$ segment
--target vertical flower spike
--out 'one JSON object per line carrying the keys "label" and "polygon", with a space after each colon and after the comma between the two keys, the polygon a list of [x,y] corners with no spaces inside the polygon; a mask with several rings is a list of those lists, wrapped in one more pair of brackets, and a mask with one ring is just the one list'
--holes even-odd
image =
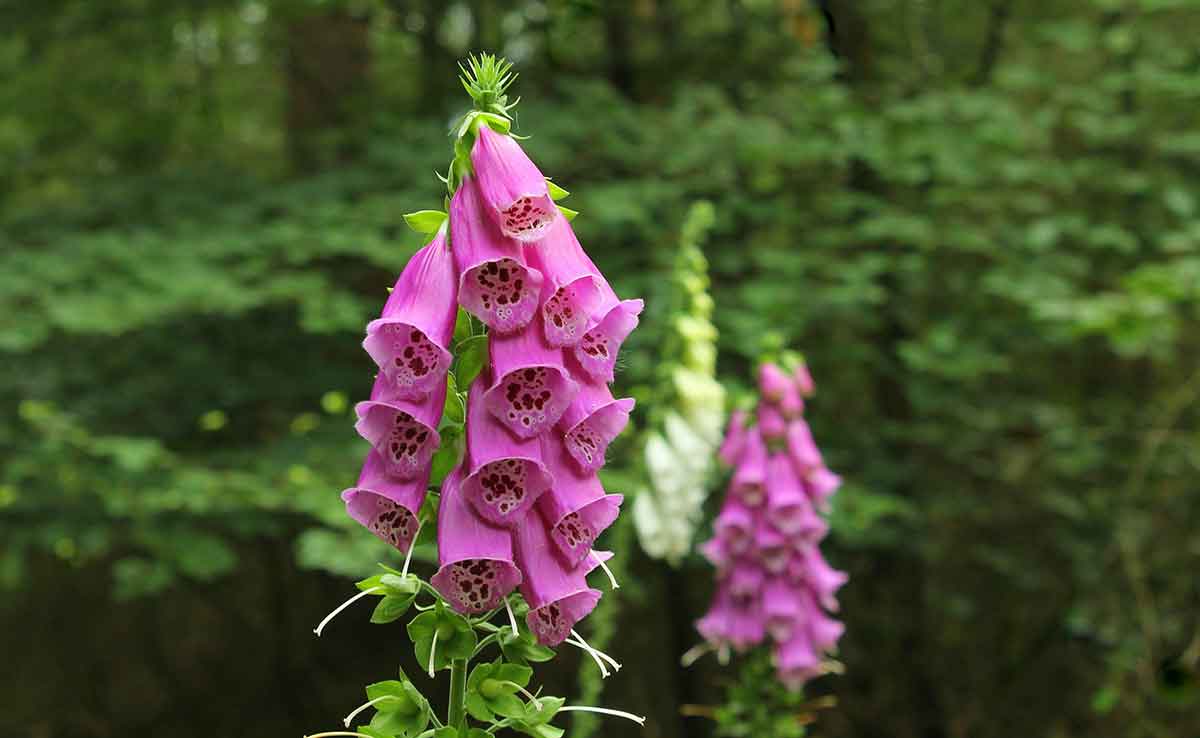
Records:
{"label": "vertical flower spike", "polygon": [[818,539],[825,531],[826,527],[824,521],[816,515],[804,486],[796,473],[793,465],[786,454],[779,453],[771,456],[768,462],[767,481],[767,514],[773,525],[784,535],[810,541]]}
{"label": "vertical flower spike", "polygon": [[540,242],[525,247],[527,262],[543,274],[543,281],[541,294],[543,327],[547,341],[553,347],[573,346],[579,343],[589,325],[597,318],[596,313],[612,290],[583,250],[566,219],[561,217],[553,222]]}
{"label": "vertical flower spike", "polygon": [[637,327],[644,304],[640,299],[624,300],[608,308],[603,318],[585,333],[581,341],[573,350],[576,358],[583,369],[597,382],[612,382],[614,378],[614,371],[620,347],[628,335]]}
{"label": "vertical flower spike", "polygon": [[789,387],[793,385],[793,380],[778,366],[772,363],[764,363],[759,367],[758,387],[764,401],[771,404],[779,404],[785,396]]}
{"label": "vertical flower spike", "polygon": [[760,431],[756,428],[747,431],[742,455],[732,478],[731,491],[749,507],[756,508],[763,504],[765,497],[767,450]]}
{"label": "vertical flower spike", "polygon": [[807,477],[810,473],[824,465],[822,455],[815,442],[808,424],[802,419],[791,421],[787,430],[787,445],[789,453],[798,473],[803,477]]}
{"label": "vertical flower spike", "polygon": [[389,398],[390,382],[381,374],[376,379],[370,400],[358,403],[354,408],[357,416],[356,431],[379,451],[388,474],[400,480],[409,480],[427,472],[433,454],[440,443],[440,437],[436,429],[444,409],[446,390],[445,382],[439,383],[425,399],[418,402]]}
{"label": "vertical flower spike", "polygon": [[553,479],[541,459],[541,446],[537,438],[521,439],[513,436],[485,406],[484,399],[486,384],[482,373],[471,386],[468,396],[466,421],[468,454],[472,471],[462,483],[462,495],[482,517],[494,524],[508,526],[519,523],[538,498],[551,486]]}
{"label": "vertical flower spike", "polygon": [[531,518],[528,523],[516,526],[513,531],[517,560],[525,576],[519,587],[530,608],[525,621],[541,644],[551,646],[557,645],[566,639],[574,625],[594,609],[601,596],[599,591],[588,587],[585,576],[592,566],[587,560],[576,566],[567,566],[558,556],[540,521]]}
{"label": "vertical flower spike", "polygon": [[457,310],[457,280],[454,264],[442,229],[432,241],[414,254],[401,274],[384,306],[381,317],[368,324],[364,347],[390,383],[393,396],[403,399],[420,400],[436,389],[436,385],[444,383],[451,356],[449,351]]}
{"label": "vertical flower spike", "polygon": [[787,433],[787,424],[780,406],[768,403],[761,403],[758,409],[758,423],[759,431],[765,441],[772,442],[782,439]]}
{"label": "vertical flower spike", "polygon": [[781,642],[788,641],[798,620],[802,623],[806,603],[804,591],[784,577],[772,577],[766,583],[763,589],[763,611],[766,630],[774,640]]}
{"label": "vertical flower spike", "polygon": [[571,403],[579,389],[562,364],[562,350],[549,348],[539,330],[525,330],[515,334],[502,336],[494,333],[489,335],[489,349],[496,381],[484,396],[485,406],[518,438],[529,438],[540,435],[552,427]]}
{"label": "vertical flower spike", "polygon": [[636,402],[631,398],[614,399],[606,384],[580,383],[580,390],[561,418],[560,425],[565,431],[564,442],[568,452],[584,472],[595,472],[604,465],[606,451],[612,440],[624,430]]}
{"label": "vertical flower spike", "polygon": [[473,179],[467,177],[451,199],[449,216],[452,249],[456,266],[460,273],[458,300],[461,305],[497,333],[509,333],[525,327],[537,312],[543,277],[541,273],[524,263],[524,251],[519,243],[500,234],[485,214]]}
{"label": "vertical flower spike", "polygon": [[516,141],[508,135],[495,132],[488,125],[480,125],[475,143],[471,152],[471,160],[478,182],[481,197],[490,217],[505,236],[523,241],[533,241],[540,238],[555,220],[560,220],[558,212],[549,194],[545,178]]}
{"label": "vertical flower spike", "polygon": [[442,486],[438,517],[438,545],[439,571],[430,579],[433,585],[458,612],[468,614],[485,612],[499,607],[505,598],[522,580],[522,575],[515,565],[510,537],[505,529],[493,526],[477,516],[462,496],[460,488],[461,470],[457,468],[447,476]]}
{"label": "vertical flower spike", "polygon": [[356,485],[343,491],[341,497],[350,516],[377,536],[405,554],[412,545],[418,526],[418,514],[425,497],[429,473],[428,467],[407,481],[397,481],[387,476],[384,462],[378,451],[373,449],[368,453]]}
{"label": "vertical flower spike", "polygon": [[743,410],[738,409],[733,411],[730,415],[724,438],[718,451],[718,456],[722,462],[728,466],[734,466],[741,454],[744,448],[747,432],[746,425],[747,413]]}
{"label": "vertical flower spike", "polygon": [[607,495],[598,477],[592,472],[581,472],[571,458],[564,442],[551,436],[542,437],[542,450],[543,458],[554,479],[553,488],[539,499],[538,508],[550,529],[549,534],[560,553],[571,566],[576,566],[586,557],[597,537],[617,519],[623,495]]}

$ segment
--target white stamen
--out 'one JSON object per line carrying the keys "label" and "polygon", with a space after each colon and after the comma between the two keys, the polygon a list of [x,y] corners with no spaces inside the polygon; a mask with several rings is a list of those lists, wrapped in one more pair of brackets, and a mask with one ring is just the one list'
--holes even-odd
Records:
{"label": "white stamen", "polygon": [[405,578],[408,574],[411,558],[419,537],[423,523],[419,523],[418,527],[407,552],[402,570],[401,576]]}
{"label": "white stamen", "polygon": [[682,667],[687,668],[691,666],[702,657],[714,650],[714,646],[708,642],[703,642],[693,647],[683,654],[680,660]]}
{"label": "white stamen", "polygon": [[360,738],[371,738],[371,737],[361,733],[344,731],[333,731],[329,732],[326,732],[304,736],[304,738],[327,738],[333,736],[356,736]]}
{"label": "white stamen", "polygon": [[428,667],[428,674],[430,678],[435,678],[435,667],[434,669],[436,647],[439,633],[438,629],[435,628],[434,635],[431,644],[431,649]]}
{"label": "white stamen", "polygon": [[620,586],[611,570],[601,558],[593,551],[589,552],[591,556],[607,576],[610,582],[611,589],[615,590],[620,588]]}
{"label": "white stamen", "polygon": [[586,706],[564,706],[559,709],[559,712],[580,711],[615,716],[625,718],[644,726],[646,718],[642,716],[638,716],[627,712],[605,708],[592,707]]}
{"label": "white stamen", "polygon": [[583,650],[594,660],[600,671],[603,679],[611,676],[605,665],[596,652],[585,644],[579,642],[568,637],[565,642]]}
{"label": "white stamen", "polygon": [[359,593],[345,601],[326,616],[313,631],[319,638],[325,626],[337,615],[343,610],[358,600],[382,589],[381,587],[373,587]]}
{"label": "white stamen", "polygon": [[730,647],[726,644],[721,644],[718,650],[718,657],[719,663],[723,666],[728,665],[731,655]]}
{"label": "white stamen", "polygon": [[528,698],[534,705],[536,710],[540,712],[543,708],[537,696],[529,692],[528,690],[513,682],[507,682],[518,688],[519,692]]}
{"label": "white stamen", "polygon": [[350,724],[357,715],[373,706],[375,704],[390,697],[390,695],[384,695],[371,700],[357,708],[345,717],[343,721],[344,725],[349,728]]}
{"label": "white stamen", "polygon": [[604,652],[592,646],[576,631],[572,628],[571,633],[585,649],[593,652],[612,666],[615,671],[621,670],[621,664]]}
{"label": "white stamen", "polygon": [[507,595],[504,599],[506,609],[514,637],[519,637],[519,632],[518,627],[513,610],[512,609]]}

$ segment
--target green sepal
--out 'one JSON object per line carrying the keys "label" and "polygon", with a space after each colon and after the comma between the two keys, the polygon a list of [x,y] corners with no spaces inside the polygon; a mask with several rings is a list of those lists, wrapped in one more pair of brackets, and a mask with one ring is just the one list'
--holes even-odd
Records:
{"label": "green sepal", "polygon": [[536,642],[535,638],[525,629],[518,635],[513,635],[511,629],[505,628],[500,634],[498,639],[501,651],[506,661],[519,665],[524,665],[530,662],[539,663],[548,661],[554,658],[555,652],[551,649]]}
{"label": "green sepal", "polygon": [[557,201],[567,198],[571,193],[547,178],[547,184],[548,192],[552,200]]}
{"label": "green sepal", "polygon": [[565,731],[558,727],[543,723],[534,724],[521,722],[517,722],[511,725],[512,729],[530,736],[534,738],[562,738]]}
{"label": "green sepal", "polygon": [[[418,662],[425,669],[429,668],[431,651],[433,655],[433,670],[447,669],[453,659],[469,659],[473,653],[477,642],[477,635],[467,619],[449,610],[439,601],[433,610],[421,614],[408,623],[407,629]],[[451,631],[448,635],[438,635],[436,650],[433,647],[433,636],[439,629]]]}
{"label": "green sepal", "polygon": [[408,611],[416,597],[415,593],[401,597],[391,596],[386,596],[377,604],[370,617],[370,622],[377,624],[384,624],[393,622],[401,617]]}
{"label": "green sepal", "polygon": [[472,728],[466,733],[466,738],[493,738],[492,734],[483,729],[477,728]]}
{"label": "green sepal", "polygon": [[573,221],[578,214],[578,211],[566,207],[561,205],[556,205],[556,206],[562,214],[565,219],[569,222]]}
{"label": "green sepal", "polygon": [[417,233],[426,234],[436,233],[440,228],[447,218],[447,213],[436,210],[422,210],[402,215],[404,220],[409,227]]}
{"label": "green sepal", "polygon": [[454,370],[458,386],[468,389],[488,361],[488,344],[486,335],[475,335],[456,345]]}
{"label": "green sepal", "polygon": [[356,726],[354,731],[370,737],[371,738],[396,738],[393,734],[387,733],[368,726]]}
{"label": "green sepal", "polygon": [[432,729],[425,731],[415,738],[459,738],[459,732],[454,726],[446,726],[440,728]]}
{"label": "green sepal", "polygon": [[366,691],[369,700],[381,700],[374,704],[376,713],[370,724],[371,728],[390,734],[400,736],[414,736],[424,731],[430,720],[430,708],[428,702],[411,681],[385,680],[367,686]]}

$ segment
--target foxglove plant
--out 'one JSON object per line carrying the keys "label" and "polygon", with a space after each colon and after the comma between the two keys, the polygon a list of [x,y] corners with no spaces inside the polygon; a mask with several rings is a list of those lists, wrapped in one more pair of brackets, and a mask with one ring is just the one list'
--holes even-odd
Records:
{"label": "foxglove plant", "polygon": [[[506,727],[539,738],[558,738],[564,732],[548,723],[560,712],[587,711],[644,720],[620,711],[564,704],[564,700],[529,692],[530,663],[553,658],[552,648],[567,642],[586,651],[606,676],[620,665],[588,644],[575,629],[602,597],[586,578],[597,567],[607,572],[610,553],[594,549],[597,537],[616,520],[623,497],[607,493],[597,476],[609,444],[626,426],[634,400],[614,398],[609,386],[621,343],[637,325],[642,300],[621,300],[579,244],[568,221],[575,213],[554,203],[568,194],[545,178],[512,134],[507,88],[516,76],[507,62],[485,54],[471,59],[462,79],[475,104],[455,131],[455,156],[446,179],[448,212],[424,211],[404,216],[411,227],[430,238],[404,268],[379,318],[368,323],[364,347],[379,369],[369,399],[356,405],[357,432],[371,444],[356,484],[341,494],[350,516],[405,557],[402,565],[357,583],[360,593],[333,611],[316,629],[318,636],[332,618],[361,597],[379,598],[371,622],[390,623],[414,609],[419,613],[406,627],[418,661],[432,678],[440,670],[450,670],[449,711],[442,720],[404,674],[366,687],[368,701],[345,717],[346,730],[320,734],[388,738],[485,738]],[[422,533],[436,541],[438,570],[428,582],[410,571],[411,556]],[[348,730],[358,716],[373,710],[369,724]],[[467,670],[492,647],[497,654]]]}
{"label": "foxglove plant", "polygon": [[713,302],[708,292],[707,262],[699,246],[716,218],[711,205],[705,201],[694,204],[685,218],[671,280],[673,309],[670,321],[671,327],[663,349],[661,401],[655,405],[671,409],[652,422],[652,430],[645,436],[643,451],[648,480],[633,500],[633,517],[640,544],[648,554],[677,566],[691,549],[694,533],[700,522],[721,430],[725,396],[723,387],[715,379],[717,329],[711,322]]}
{"label": "foxglove plant", "polygon": [[723,506],[714,523],[715,536],[700,548],[717,570],[717,588],[709,611],[696,625],[706,644],[691,654],[717,649],[725,657],[730,649],[741,652],[769,638],[774,644],[774,662],[779,680],[792,690],[837,666],[824,657],[834,650],[844,626],[826,613],[837,609],[836,591],[846,582],[846,575],[831,568],[820,555],[819,543],[829,528],[817,511],[825,511],[841,479],[827,468],[803,417],[804,398],[812,395],[815,388],[806,366],[801,361],[789,372],[774,363],[761,364],[758,375],[759,402],[753,423],[745,412],[733,413],[719,455],[734,470]]}

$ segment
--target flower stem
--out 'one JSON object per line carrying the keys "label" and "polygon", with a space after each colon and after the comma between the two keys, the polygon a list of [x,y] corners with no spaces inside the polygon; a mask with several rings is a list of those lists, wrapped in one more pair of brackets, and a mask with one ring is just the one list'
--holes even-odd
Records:
{"label": "flower stem", "polygon": [[460,729],[465,727],[465,704],[467,665],[467,659],[453,659],[451,663],[451,669],[449,703],[446,725]]}

